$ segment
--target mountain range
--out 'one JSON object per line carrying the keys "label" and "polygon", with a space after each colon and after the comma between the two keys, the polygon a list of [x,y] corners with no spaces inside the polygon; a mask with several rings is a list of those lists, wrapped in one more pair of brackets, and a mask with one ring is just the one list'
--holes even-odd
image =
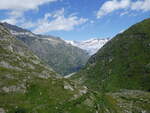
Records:
{"label": "mountain range", "polygon": [[[33,43],[35,48],[43,44],[50,43],[54,46],[61,45],[59,38],[40,35],[36,35],[28,31],[22,33],[23,29],[18,29],[22,31],[20,32],[15,32],[3,23],[0,23],[0,113],[149,113],[150,109],[150,40],[150,19],[146,19],[132,26],[128,29],[121,33],[120,33],[110,40],[100,49],[95,54],[90,57],[85,66],[76,73],[71,75],[70,77],[65,78],[61,76],[55,71],[54,71],[52,66],[51,66],[35,53],[31,48]],[[39,53],[44,51],[45,49],[39,49]],[[25,34],[29,36],[27,41]],[[51,59],[53,59],[57,56],[54,57],[50,55]],[[75,47],[69,44],[68,44],[69,47]],[[63,52],[67,54],[67,50]],[[17,30],[16,26],[11,26],[16,28]],[[38,40],[38,43],[34,43]],[[71,56],[67,56],[68,59]],[[68,63],[67,59],[65,63]],[[48,50],[51,48],[46,49]]]}
{"label": "mountain range", "polygon": [[86,51],[87,51],[87,52],[90,56],[94,54],[102,47],[111,39],[107,38],[103,38],[105,39],[99,38],[91,38],[91,39],[83,41],[70,41],[66,40],[67,43],[80,48]]}
{"label": "mountain range", "polygon": [[27,30],[7,23],[3,23],[4,26],[9,29],[12,34],[19,40],[23,41],[34,54],[35,54],[47,64],[52,67],[55,71],[62,75],[67,75],[71,73],[75,72],[82,68],[86,63],[89,57],[89,56],[86,51],[83,50],[77,47],[71,45],[65,42],[65,41],[58,37],[42,35],[38,35],[31,32]]}
{"label": "mountain range", "polygon": [[89,57],[97,52],[103,45],[109,41],[109,38],[103,39],[98,39],[94,38],[89,40],[83,41],[70,41],[64,40],[58,37],[53,36],[39,35],[35,34],[30,31],[7,23],[3,23],[4,26],[10,30],[10,32],[20,40],[24,42],[29,48],[31,50],[40,58],[47,64],[52,67],[55,71],[62,75],[67,75],[71,73],[75,72],[82,68],[86,63],[87,62]]}

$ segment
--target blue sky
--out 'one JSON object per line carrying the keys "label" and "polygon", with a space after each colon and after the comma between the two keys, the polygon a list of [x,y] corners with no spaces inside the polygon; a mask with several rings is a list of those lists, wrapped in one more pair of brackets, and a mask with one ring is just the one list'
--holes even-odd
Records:
{"label": "blue sky", "polygon": [[147,18],[150,18],[150,0],[10,0],[1,0],[0,9],[0,21],[5,22],[23,27],[32,31],[35,33],[40,34],[52,35],[60,37],[66,40],[86,40],[92,38],[102,38],[113,37],[118,33],[123,31],[132,25]]}

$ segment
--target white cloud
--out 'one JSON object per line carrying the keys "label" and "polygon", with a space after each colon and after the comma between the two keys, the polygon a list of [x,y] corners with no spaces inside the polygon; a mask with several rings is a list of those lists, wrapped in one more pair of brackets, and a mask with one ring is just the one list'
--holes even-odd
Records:
{"label": "white cloud", "polygon": [[24,12],[30,10],[37,10],[39,6],[44,4],[49,3],[56,1],[59,1],[57,0],[10,0],[12,1],[8,0],[1,0],[0,3],[1,1],[0,6],[0,10],[8,10],[7,17],[6,19],[0,21],[5,22],[15,25],[16,24],[17,24],[21,23],[25,21],[24,16]]}
{"label": "white cloud", "polygon": [[107,14],[119,9],[123,9],[128,7],[130,3],[130,1],[128,0],[120,0],[122,1],[114,0],[110,0],[112,1],[108,1],[104,3],[97,13],[97,18],[99,18],[103,16],[107,15]]}
{"label": "white cloud", "polygon": [[37,10],[39,6],[44,4],[54,2],[59,0],[10,0],[12,1],[8,0],[1,0],[0,3],[1,1],[0,6],[0,10],[8,10],[7,14],[7,18],[0,21],[5,22],[6,22],[10,24],[16,25],[17,24],[22,24],[22,26],[27,27],[27,26],[31,27],[35,26],[32,24],[34,23],[28,22],[25,24],[26,21],[24,17],[24,12],[30,10]]}
{"label": "white cloud", "polygon": [[131,3],[131,9],[133,10],[137,10],[150,11],[150,0],[141,0]]}
{"label": "white cloud", "polygon": [[120,12],[120,16],[123,16],[128,14],[130,12],[126,11],[121,13]]}
{"label": "white cloud", "polygon": [[18,11],[11,11],[7,13],[7,17],[8,16],[6,19],[0,21],[4,22],[8,22],[7,23],[15,25],[16,24],[20,22],[24,19],[23,14],[22,12]]}
{"label": "white cloud", "polygon": [[1,22],[6,22],[10,24],[15,25],[17,22],[18,21],[14,18],[9,18],[7,19],[1,20]]}
{"label": "white cloud", "polygon": [[[49,13],[45,14],[44,18],[39,20],[37,20],[39,21],[33,24],[36,26],[36,29],[32,32],[37,33],[46,33],[52,31],[59,31],[61,30],[66,31],[73,30],[75,26],[81,25],[82,24],[86,22],[88,20],[84,18],[80,18],[74,15],[72,15],[72,14],[66,17],[65,18],[64,9],[62,9],[57,11],[56,12],[51,14]],[[50,18],[53,20],[48,19]]]}
{"label": "white cloud", "polygon": [[106,15],[112,12],[120,9],[124,9],[124,10],[126,9],[140,11],[138,10],[146,11],[150,11],[150,0],[138,0],[134,2],[130,0],[109,0],[111,1],[107,1],[101,6],[96,15],[98,17],[96,18],[101,18],[101,17]]}
{"label": "white cloud", "polygon": [[46,3],[57,1],[58,0],[1,0],[0,7],[0,9],[9,10],[15,10],[24,11],[34,9],[36,9],[39,8],[37,7]]}
{"label": "white cloud", "polygon": [[62,30],[66,31],[73,30],[75,26],[76,26],[80,25],[84,23],[89,19],[81,18],[77,17],[75,13],[70,14],[69,16],[65,16],[65,12],[63,7],[61,10],[56,11],[52,13],[46,13],[42,19],[38,19],[38,20],[34,22],[28,21],[25,19],[24,14],[25,11],[30,10],[38,9],[39,6],[46,3],[50,2],[59,1],[57,0],[12,0],[10,3],[10,0],[1,0],[0,9],[0,10],[2,9],[7,10],[11,10],[6,14],[8,15],[7,19],[1,20],[2,22],[6,22],[11,24],[16,25],[16,24],[21,26],[25,28],[32,28],[34,33],[46,33],[50,31],[55,31]]}
{"label": "white cloud", "polygon": [[23,13],[20,11],[13,10],[15,11],[11,11],[7,13],[8,16],[16,18],[23,16]]}
{"label": "white cloud", "polygon": [[20,26],[27,29],[30,28],[34,28],[35,27],[35,23],[29,22],[25,20],[24,19],[24,23],[23,21],[22,24]]}
{"label": "white cloud", "polygon": [[96,23],[92,20],[89,22],[92,24]]}

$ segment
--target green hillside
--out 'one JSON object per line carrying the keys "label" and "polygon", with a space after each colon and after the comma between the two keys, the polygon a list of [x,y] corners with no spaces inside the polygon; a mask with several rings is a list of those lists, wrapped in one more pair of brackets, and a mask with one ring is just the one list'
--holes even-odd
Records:
{"label": "green hillside", "polygon": [[94,55],[90,58],[85,68],[78,73],[72,76],[70,79],[74,80],[79,83],[88,87],[90,91],[94,92],[96,94],[97,106],[99,113],[149,113],[150,109],[150,92],[149,94],[150,88],[150,19],[146,19],[146,20],[134,25],[128,29],[124,32],[116,36],[111,40]]}
{"label": "green hillside", "polygon": [[88,63],[84,69],[78,73],[79,75],[73,77],[82,79],[81,82],[82,82],[91,88],[93,88],[97,90],[100,90],[104,86],[106,91],[115,91],[121,89],[138,89],[148,91],[150,90],[150,18],[139,23],[134,25],[124,32],[116,36],[111,40],[102,48],[100,49],[98,53],[93,56],[89,59]]}
{"label": "green hillside", "polygon": [[3,25],[0,25],[0,113],[69,113],[67,112],[76,113],[85,113],[90,112],[91,109],[88,107],[87,103],[81,102],[85,100],[86,100],[87,96],[88,96],[86,87],[83,87],[68,80],[59,77],[56,72],[55,72],[50,68],[46,66],[41,62],[39,58],[32,53],[26,46],[23,42],[19,41],[14,37],[12,36],[8,30],[3,27]]}

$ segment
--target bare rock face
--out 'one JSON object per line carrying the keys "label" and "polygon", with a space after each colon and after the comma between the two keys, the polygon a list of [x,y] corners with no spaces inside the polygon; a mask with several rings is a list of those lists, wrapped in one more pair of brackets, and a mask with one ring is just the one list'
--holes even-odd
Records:
{"label": "bare rock face", "polygon": [[23,70],[21,68],[10,65],[8,62],[2,61],[0,62],[0,66],[10,69],[12,69],[20,71]]}
{"label": "bare rock face", "polygon": [[15,79],[13,75],[10,74],[6,74],[5,77],[9,79]]}
{"label": "bare rock face", "polygon": [[44,71],[40,74],[38,74],[38,77],[45,79],[51,78],[50,77],[50,76],[48,72],[46,71]]}
{"label": "bare rock face", "polygon": [[0,108],[0,113],[6,113],[4,109],[2,108]]}
{"label": "bare rock face", "polygon": [[64,89],[72,91],[74,91],[73,85],[72,87],[71,84],[65,82],[64,85]]}
{"label": "bare rock face", "polygon": [[80,89],[80,94],[82,95],[87,93],[88,92],[88,88],[85,86],[84,85],[82,89]]}
{"label": "bare rock face", "polygon": [[26,67],[30,69],[35,69],[34,65],[33,65],[29,63],[27,63],[21,62],[20,64],[24,67]]}
{"label": "bare rock face", "polygon": [[8,45],[10,46],[7,46],[4,48],[10,51],[13,52],[13,48],[12,45]]}
{"label": "bare rock face", "polygon": [[21,85],[16,86],[18,85],[7,86],[9,87],[4,86],[2,89],[3,92],[7,93],[14,92],[18,92],[25,93],[26,89],[26,86],[23,84],[19,84]]}

